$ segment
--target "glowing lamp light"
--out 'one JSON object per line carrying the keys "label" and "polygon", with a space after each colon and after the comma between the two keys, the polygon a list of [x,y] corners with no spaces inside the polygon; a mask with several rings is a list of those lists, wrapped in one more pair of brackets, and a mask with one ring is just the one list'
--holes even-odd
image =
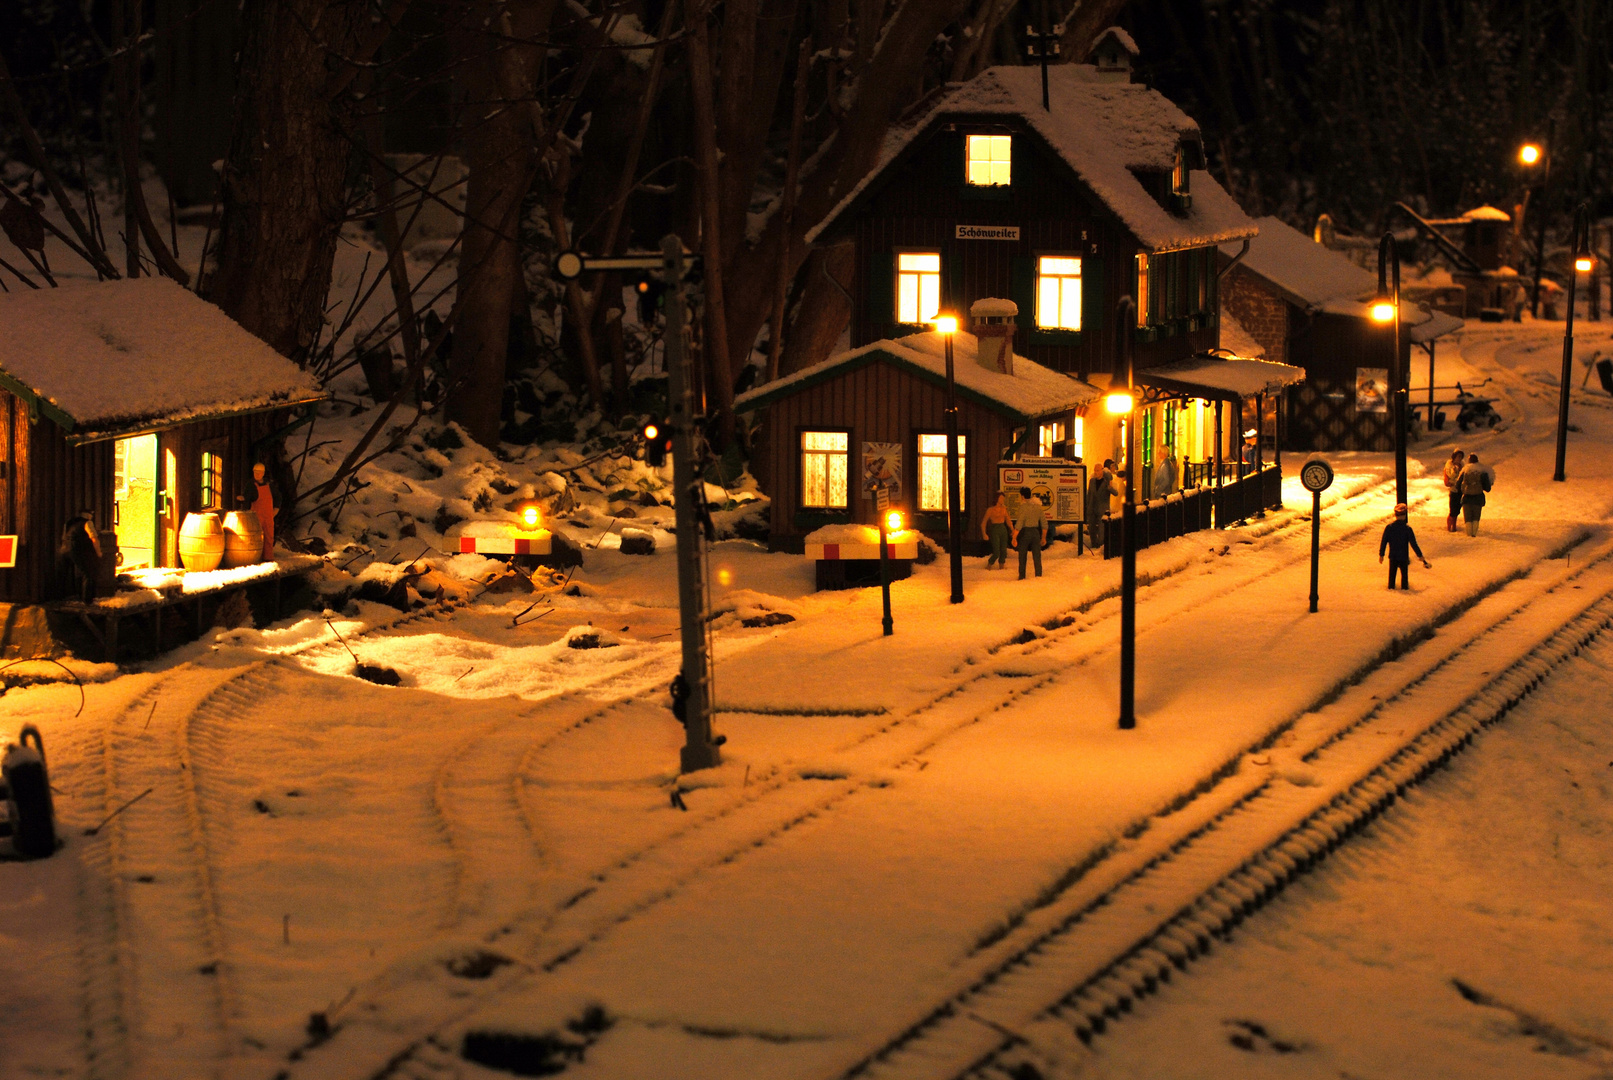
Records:
{"label": "glowing lamp light", "polygon": [[1577,272],[1588,273],[1594,268],[1594,260],[1588,256],[1580,256],[1575,259],[1574,265]]}
{"label": "glowing lamp light", "polygon": [[1133,410],[1134,400],[1131,394],[1123,392],[1114,392],[1105,397],[1105,407],[1108,413],[1117,415],[1128,414]]}
{"label": "glowing lamp light", "polygon": [[716,577],[718,584],[725,587],[730,585],[733,580],[733,572],[727,567],[720,567],[716,573]]}
{"label": "glowing lamp light", "polygon": [[903,527],[903,518],[900,511],[892,510],[887,513],[886,518],[887,531],[891,533],[897,533],[901,531]]}
{"label": "glowing lamp light", "polygon": [[650,441],[656,439],[659,434],[659,430],[656,424],[650,423],[644,426],[643,431],[643,436],[646,441]]}
{"label": "glowing lamp light", "polygon": [[952,316],[940,316],[935,320],[934,324],[936,331],[944,335],[951,335],[955,333],[958,327],[958,320]]}
{"label": "glowing lamp light", "polygon": [[535,504],[527,504],[520,509],[518,522],[521,528],[527,530],[534,530],[538,528],[541,522],[541,515],[540,508]]}
{"label": "glowing lamp light", "polygon": [[1523,145],[1519,151],[1519,159],[1522,164],[1529,166],[1537,164],[1542,156],[1542,149],[1536,144],[1529,143]]}
{"label": "glowing lamp light", "polygon": [[1389,323],[1394,319],[1396,312],[1396,305],[1388,301],[1384,300],[1375,302],[1371,308],[1371,316],[1374,321],[1380,323]]}

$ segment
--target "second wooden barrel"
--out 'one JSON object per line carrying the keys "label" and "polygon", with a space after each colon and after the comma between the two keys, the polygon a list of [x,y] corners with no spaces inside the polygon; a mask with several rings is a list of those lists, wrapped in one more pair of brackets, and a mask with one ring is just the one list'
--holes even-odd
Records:
{"label": "second wooden barrel", "polygon": [[256,512],[251,510],[237,510],[226,514],[222,522],[225,535],[224,567],[233,568],[255,564],[263,561],[263,532],[261,522]]}

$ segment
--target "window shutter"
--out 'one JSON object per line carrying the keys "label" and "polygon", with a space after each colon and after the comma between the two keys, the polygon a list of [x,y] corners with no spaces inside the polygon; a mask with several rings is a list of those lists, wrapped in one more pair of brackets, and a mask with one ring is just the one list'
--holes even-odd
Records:
{"label": "window shutter", "polygon": [[1017,305],[1018,311],[1016,323],[1021,342],[1029,342],[1029,335],[1036,329],[1035,306],[1035,275],[1033,259],[1027,255],[1017,254],[1012,257],[1010,269],[1010,299]]}
{"label": "window shutter", "polygon": [[895,321],[895,262],[893,253],[889,249],[870,252],[867,263],[868,280],[864,288],[865,304],[865,318],[873,339],[890,337],[890,328]]}
{"label": "window shutter", "polygon": [[1105,289],[1104,264],[1101,257],[1089,254],[1082,258],[1082,330],[1101,330],[1104,326],[1108,297]]}

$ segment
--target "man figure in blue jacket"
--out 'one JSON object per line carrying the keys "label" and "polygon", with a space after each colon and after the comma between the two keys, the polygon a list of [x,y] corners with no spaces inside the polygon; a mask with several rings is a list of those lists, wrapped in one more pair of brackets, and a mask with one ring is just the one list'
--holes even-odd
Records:
{"label": "man figure in blue jacket", "polygon": [[1408,522],[1408,506],[1401,502],[1395,506],[1395,520],[1385,528],[1380,543],[1379,561],[1382,565],[1386,548],[1389,558],[1389,571],[1388,588],[1394,590],[1396,571],[1400,574],[1401,589],[1409,591],[1409,576],[1410,554],[1413,550],[1426,569],[1432,567],[1421,551],[1413,531]]}

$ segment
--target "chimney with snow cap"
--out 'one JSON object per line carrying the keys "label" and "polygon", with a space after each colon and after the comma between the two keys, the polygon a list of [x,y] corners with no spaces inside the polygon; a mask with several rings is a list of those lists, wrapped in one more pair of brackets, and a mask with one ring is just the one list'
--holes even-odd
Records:
{"label": "chimney with snow cap", "polygon": [[1119,26],[1111,26],[1102,32],[1093,44],[1088,60],[1095,66],[1098,81],[1130,82],[1132,78],[1132,66],[1140,52],[1134,40],[1129,33]]}
{"label": "chimney with snow cap", "polygon": [[970,307],[974,333],[977,339],[977,363],[986,370],[1013,375],[1013,341],[1018,310],[1016,303],[1010,300],[994,298],[976,300]]}

